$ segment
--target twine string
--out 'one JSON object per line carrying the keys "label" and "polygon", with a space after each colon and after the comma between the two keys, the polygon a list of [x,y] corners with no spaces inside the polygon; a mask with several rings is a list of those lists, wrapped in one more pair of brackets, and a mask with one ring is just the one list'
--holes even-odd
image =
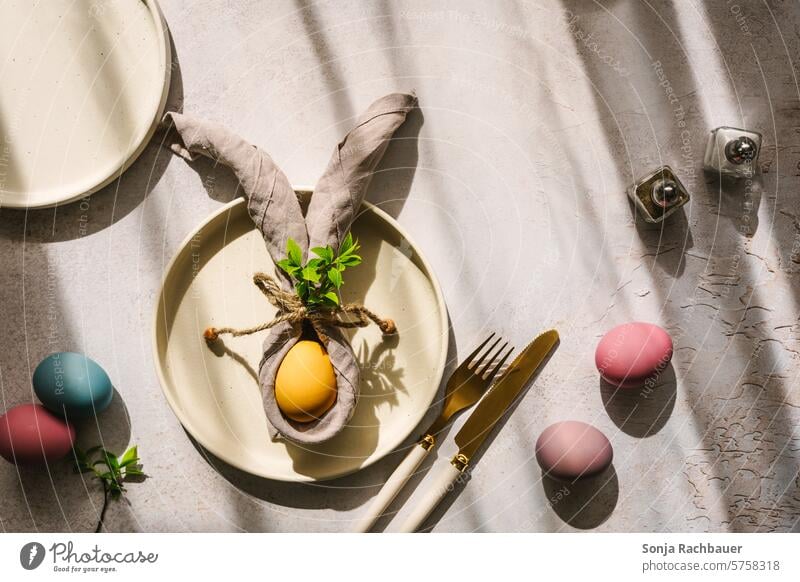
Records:
{"label": "twine string", "polygon": [[385,335],[391,335],[397,332],[394,320],[382,318],[363,305],[355,303],[345,304],[335,309],[310,310],[296,293],[283,290],[273,277],[263,272],[258,272],[253,277],[253,282],[279,312],[271,321],[247,328],[220,327],[222,328],[209,327],[205,330],[203,336],[207,342],[211,343],[217,340],[220,335],[227,334],[237,337],[269,329],[283,322],[298,323],[308,321],[322,342],[327,344],[328,338],[324,331],[324,326],[347,328],[365,327],[371,322],[375,323]]}

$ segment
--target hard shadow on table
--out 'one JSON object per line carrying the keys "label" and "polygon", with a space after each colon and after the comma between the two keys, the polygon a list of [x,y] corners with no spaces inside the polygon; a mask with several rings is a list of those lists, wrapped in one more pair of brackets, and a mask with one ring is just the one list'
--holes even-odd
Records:
{"label": "hard shadow on table", "polygon": [[[382,160],[374,174],[366,198],[396,218],[404,204],[412,183],[418,160],[418,135],[424,120],[420,108],[415,108],[408,115],[403,125],[396,131]],[[327,98],[341,124],[348,129],[347,124],[354,124],[359,112],[355,111],[341,65],[328,38],[327,30],[318,14],[316,3],[303,0],[295,0],[305,34],[320,65],[312,70],[321,77],[328,91]],[[394,28],[391,15],[377,20],[383,25],[382,29],[390,38],[394,38]],[[390,59],[389,64],[394,68],[395,61]]]}
{"label": "hard shadow on table", "polygon": [[549,505],[559,518],[567,524],[575,528],[587,530],[596,528],[606,521],[614,511],[619,497],[619,486],[617,476],[613,464],[603,472],[595,476],[579,479],[573,482],[564,481],[556,479],[547,474],[541,475],[542,485]]}
{"label": "hard shadow on table", "polygon": [[109,407],[92,418],[85,419],[74,423],[77,434],[76,445],[85,450],[94,446],[100,445],[120,456],[129,445],[131,434],[131,422],[126,405],[122,397],[115,388],[114,395]]}
{"label": "hard shadow on table", "polygon": [[409,112],[404,122],[390,140],[388,148],[374,173],[366,194],[366,199],[385,211],[394,218],[398,217],[409,195],[417,168],[419,155],[419,134],[424,123],[424,117],[421,109],[417,107]]}
{"label": "hard shadow on table", "polygon": [[[19,239],[36,243],[47,243],[74,240],[95,234],[111,226],[135,210],[146,198],[159,182],[172,157],[171,153],[161,146],[164,135],[157,130],[148,144],[137,159],[117,178],[105,187],[89,196],[67,204],[45,209],[11,209],[5,208],[0,211],[0,238]],[[170,87],[166,104],[166,111],[182,111],[183,101],[182,75],[176,49],[170,34],[169,39],[172,54]]]}
{"label": "hard shadow on table", "polygon": [[728,219],[736,231],[740,233],[742,237],[749,239],[755,236],[759,223],[758,215],[762,196],[762,177],[757,173],[750,178],[736,178],[719,173],[715,171],[704,170],[705,196],[710,200],[716,200],[717,212],[720,216]]}
{"label": "hard shadow on table", "polygon": [[317,60],[319,62],[318,73],[324,82],[328,93],[328,99],[332,101],[335,113],[339,119],[354,119],[356,115],[349,94],[346,81],[343,77],[340,61],[335,55],[327,36],[327,27],[321,22],[317,12],[316,2],[305,0],[295,0],[296,9],[300,16],[305,36],[311,45]]}
{"label": "hard shadow on table", "polygon": [[[386,470],[380,466],[388,462],[387,458],[355,474],[327,481],[305,482],[287,482],[269,479],[254,475],[234,467],[212,454],[198,443],[187,433],[190,440],[205,459],[219,474],[238,490],[263,501],[289,508],[347,511],[360,506],[367,502],[373,493],[370,484],[381,479],[380,475]],[[244,514],[252,509],[245,499],[236,499],[243,514],[243,520],[247,521]]]}
{"label": "hard shadow on table", "polygon": [[[560,343],[560,340],[553,348],[550,353],[541,364],[539,368],[501,418],[486,437],[485,441],[473,456],[468,467],[454,485],[453,490],[448,492],[442,501],[433,511],[420,528],[419,532],[430,532],[444,517],[448,510],[463,491],[471,479],[471,468],[475,467],[487,452],[491,450],[491,445],[525,396],[528,390],[532,389],[538,378],[556,352]],[[440,462],[449,462],[450,459],[441,459]]]}
{"label": "hard shadow on table", "polygon": [[673,411],[677,395],[677,381],[674,369],[671,362],[653,384],[637,388],[620,388],[599,378],[601,398],[606,411],[617,427],[627,434],[639,438],[651,436],[660,431],[668,421]]}
{"label": "hard shadow on table", "polygon": [[[555,24],[570,36],[575,50],[581,59],[578,67],[592,85],[595,106],[612,159],[616,162],[618,175],[628,184],[662,164],[679,164],[681,155],[665,145],[683,143],[682,130],[675,113],[676,104],[682,106],[686,113],[686,123],[693,127],[704,127],[698,86],[690,68],[692,55],[687,53],[678,14],[673,3],[621,2],[603,3],[578,0],[560,0],[561,11]],[[672,104],[656,71],[662,71],[678,101]],[[692,132],[692,150],[702,155],[699,135]],[[663,116],[671,122],[663,127],[653,122]],[[575,63],[567,62],[566,66],[575,67]]]}
{"label": "hard shadow on table", "polygon": [[[800,521],[799,468],[796,456],[786,452],[796,450],[797,420],[793,413],[797,385],[786,366],[784,342],[776,314],[769,314],[770,325],[753,324],[747,315],[768,310],[782,311],[780,302],[770,302],[769,285],[763,284],[776,276],[785,280],[796,311],[800,306],[800,287],[796,279],[798,260],[796,240],[800,227],[797,209],[797,180],[796,159],[798,104],[797,83],[784,83],[785,78],[796,78],[796,42],[786,45],[784,31],[797,30],[800,20],[796,2],[752,5],[737,18],[729,18],[729,5],[701,4],[708,16],[705,20],[724,60],[727,91],[736,97],[735,109],[720,124],[760,131],[764,136],[756,175],[748,189],[747,179],[720,181],[719,176],[709,175],[706,187],[710,198],[721,198],[720,211],[744,239],[741,248],[747,256],[739,263],[742,315],[728,333],[741,362],[749,362],[740,387],[741,397],[729,403],[739,411],[721,441],[712,429],[705,432],[703,445],[715,452],[710,470],[702,469],[724,484],[728,530],[737,532],[798,531]],[[740,443],[755,430],[766,445],[742,457]],[[748,470],[755,461],[771,469],[764,476],[770,487],[754,483]],[[783,323],[784,330],[792,325],[791,309]],[[758,226],[768,239],[753,236]],[[759,226],[759,209],[765,222]]]}
{"label": "hard shadow on table", "polygon": [[[335,486],[335,481],[327,482],[286,482],[269,479],[254,475],[233,466],[217,457],[201,445],[187,432],[187,437],[212,468],[238,490],[258,499],[281,506],[302,509],[327,509],[344,510],[351,509],[363,501],[356,495],[348,494],[347,489]],[[236,499],[245,522],[246,513],[253,510],[247,499]]]}
{"label": "hard shadow on table", "polygon": [[[635,218],[636,229],[648,250],[641,258],[646,261],[648,265],[658,265],[665,274],[676,279],[680,278],[684,273],[687,253],[694,245],[685,207],[678,210],[662,222],[655,224],[646,223],[639,215]],[[636,211],[634,203],[629,199],[632,214]]]}
{"label": "hard shadow on table", "polygon": [[[703,382],[698,385],[689,379],[685,399],[703,430],[698,449],[707,451],[694,475],[688,475],[702,491],[715,483],[724,483],[719,504],[727,514],[719,526],[731,531],[764,531],[785,529],[800,506],[791,493],[797,490],[798,461],[786,454],[797,428],[791,413],[792,384],[785,370],[783,339],[775,321],[762,326],[756,314],[780,309],[772,304],[765,281],[791,272],[791,248],[798,227],[784,220],[796,214],[797,200],[784,186],[789,183],[785,152],[796,142],[796,87],[789,88],[780,80],[794,72],[785,44],[768,42],[781,36],[781,29],[798,25],[796,5],[748,6],[745,30],[741,25],[744,20],[730,17],[729,5],[700,2],[698,8],[714,49],[709,56],[725,66],[720,76],[728,103],[715,124],[758,130],[764,134],[758,172],[751,181],[720,176],[715,172],[704,173],[705,191],[699,193],[708,200],[709,220],[715,220],[715,241],[732,241],[730,253],[742,258],[728,272],[737,283],[716,298],[720,304],[730,297],[736,313],[725,314],[721,331],[732,340],[720,367],[747,365],[734,386],[712,386]],[[712,418],[703,418],[709,395],[722,402],[729,400],[728,391],[741,394],[719,410],[712,409]],[[769,487],[761,486],[749,470],[755,466],[768,468]],[[741,444],[752,434],[759,434],[757,447],[751,452]],[[796,305],[800,305],[800,286],[791,283],[787,288],[794,296]],[[767,231],[767,242],[754,238],[759,228]],[[775,263],[766,247],[777,250],[780,258]],[[713,259],[724,260],[722,248],[711,255]],[[778,317],[773,314],[764,317],[765,323]],[[759,210],[767,223],[759,225]]]}
{"label": "hard shadow on table", "polygon": [[[685,140],[681,122],[692,127],[704,127],[704,121],[696,81],[687,62],[692,55],[687,55],[676,10],[672,3],[616,2],[605,6],[597,2],[584,2],[580,0],[559,0],[562,7],[556,23],[568,33],[581,60],[577,68],[591,85],[597,118],[606,140],[606,147],[616,166],[616,173],[625,187],[663,164],[671,164],[694,197],[697,187],[694,169],[686,167],[680,152],[672,144],[682,144]],[[686,207],[659,225],[648,225],[639,218],[635,219],[637,230],[648,248],[643,257],[649,265],[657,265],[673,278],[680,278],[684,271],[684,254],[694,245],[686,216],[691,210]],[[691,151],[702,156],[705,135],[690,131]],[[584,152],[575,152],[579,167],[590,161]],[[670,95],[665,92],[660,74],[669,82]],[[692,217],[698,214],[696,197],[691,203]],[[676,109],[680,105],[686,120],[676,118]],[[619,63],[621,67],[612,66],[605,57]],[[671,94],[679,97],[676,103],[670,103]],[[631,217],[636,212],[631,204]],[[670,123],[658,123],[662,118]],[[626,196],[621,190],[617,196]]]}
{"label": "hard shadow on table", "polygon": [[[719,177],[710,176],[706,186],[710,197],[717,198],[722,194],[731,211],[730,220],[746,237],[754,234],[758,225],[758,211],[762,201],[765,207],[761,210],[769,222],[765,227],[781,257],[781,269],[792,272],[799,261],[794,242],[800,227],[797,217],[796,176],[794,153],[796,149],[799,104],[796,83],[786,84],[783,79],[796,76],[792,48],[783,42],[783,32],[800,27],[800,16],[796,4],[786,3],[763,4],[748,11],[745,28],[741,26],[742,18],[729,18],[728,6],[709,3],[702,6],[708,14],[706,21],[725,63],[725,78],[729,92],[737,96],[735,114],[724,124],[762,132],[763,140],[754,187],[750,194],[752,210],[743,207],[745,200],[742,196],[745,184],[718,183]],[[800,285],[791,285],[795,303],[800,308]],[[778,40],[773,49],[770,40]]]}

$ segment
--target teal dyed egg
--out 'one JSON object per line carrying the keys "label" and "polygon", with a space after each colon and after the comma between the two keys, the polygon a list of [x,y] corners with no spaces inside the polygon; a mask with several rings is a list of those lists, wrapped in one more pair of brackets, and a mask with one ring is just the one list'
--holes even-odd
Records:
{"label": "teal dyed egg", "polygon": [[82,354],[70,352],[57,352],[46,357],[37,367],[33,375],[33,388],[38,398],[46,408],[73,421],[92,417],[108,407],[113,397],[113,387],[109,376],[96,362]]}

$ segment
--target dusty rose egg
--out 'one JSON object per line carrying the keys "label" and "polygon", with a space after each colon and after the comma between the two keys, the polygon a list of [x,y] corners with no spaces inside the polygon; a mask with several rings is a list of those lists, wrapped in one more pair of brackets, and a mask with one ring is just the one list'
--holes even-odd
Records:
{"label": "dusty rose egg", "polygon": [[10,462],[21,464],[31,464],[56,461],[69,453],[73,445],[76,434],[73,427],[38,404],[23,404],[8,410],[5,415],[0,416],[0,455]]}
{"label": "dusty rose egg", "polygon": [[673,346],[671,338],[663,328],[653,324],[641,322],[632,322],[615,327],[605,334],[597,346],[595,357],[596,365],[603,379],[612,384],[624,388],[633,388],[641,386],[650,378],[654,378],[668,365],[673,353]]}
{"label": "dusty rose egg", "polygon": [[551,425],[542,432],[536,443],[536,458],[543,471],[556,478],[570,480],[595,475],[605,470],[613,461],[613,450],[609,441],[603,433],[591,425],[578,421],[563,421]]}

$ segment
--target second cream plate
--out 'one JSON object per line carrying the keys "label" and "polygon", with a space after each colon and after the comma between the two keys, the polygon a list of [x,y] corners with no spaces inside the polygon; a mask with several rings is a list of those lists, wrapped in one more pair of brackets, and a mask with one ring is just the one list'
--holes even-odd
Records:
{"label": "second cream plate", "polygon": [[334,478],[366,467],[395,449],[414,429],[432,403],[442,378],[448,347],[447,315],[440,287],[430,267],[399,225],[381,210],[365,202],[352,230],[361,243],[362,264],[346,272],[343,299],[347,302],[361,302],[382,316],[396,320],[399,336],[385,339],[374,325],[350,332],[351,343],[361,365],[360,399],[353,417],[343,432],[322,445],[303,445],[270,440],[257,377],[264,332],[238,338],[224,337],[227,352],[211,351],[201,336],[208,326],[248,327],[271,319],[276,311],[251,281],[256,271],[275,272],[263,240],[246,211],[243,198],[224,206],[188,237],[168,267],[155,314],[154,349],[157,371],[165,396],[179,420],[196,441],[220,459],[251,474],[282,481],[310,481]]}
{"label": "second cream plate", "polygon": [[170,47],[166,28],[155,0],[6,0],[0,3],[0,175],[0,206],[22,208],[48,207],[73,201],[98,190],[118,177],[142,152],[151,137],[164,110],[170,81]]}

